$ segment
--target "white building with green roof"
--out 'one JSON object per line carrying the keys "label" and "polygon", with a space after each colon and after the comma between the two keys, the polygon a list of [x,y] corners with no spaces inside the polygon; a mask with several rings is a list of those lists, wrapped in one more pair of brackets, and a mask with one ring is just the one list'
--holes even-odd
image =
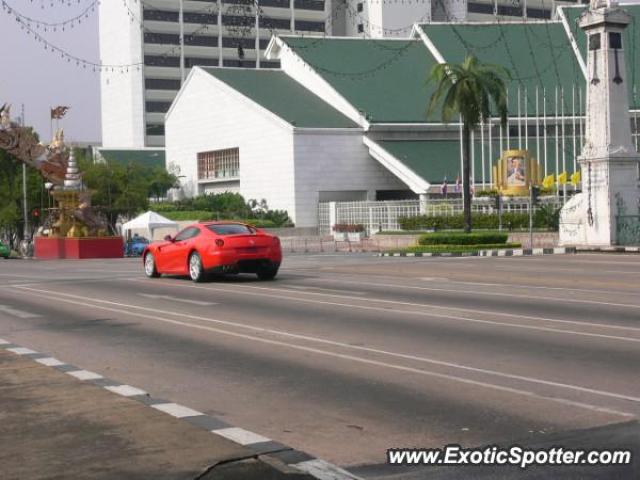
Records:
{"label": "white building with green roof", "polygon": [[[415,199],[437,195],[444,180],[452,184],[461,173],[460,124],[444,125],[437,115],[426,119],[426,107],[433,89],[425,80],[432,66],[440,62],[460,62],[466,54],[475,54],[481,61],[501,65],[511,73],[509,84],[509,123],[504,129],[495,118],[474,133],[472,154],[472,176],[477,189],[493,187],[492,165],[505,149],[526,149],[537,159],[544,175],[572,174],[578,167],[576,160],[584,139],[585,64],[584,59],[585,39],[574,23],[584,7],[562,7],[557,21],[477,22],[416,24],[409,38],[393,39],[274,37],[266,51],[267,59],[280,62],[281,69],[269,71],[222,68],[194,68],[166,116],[166,150],[168,163],[176,162],[185,176],[184,189],[189,196],[205,192],[238,191],[247,198],[266,199],[271,208],[286,209],[298,226],[317,226],[318,203],[332,201]],[[630,104],[634,142],[638,142],[636,85],[640,68],[635,50],[640,43],[635,23],[626,31],[625,52],[629,73]],[[634,19],[640,17],[640,6],[628,8]]]}

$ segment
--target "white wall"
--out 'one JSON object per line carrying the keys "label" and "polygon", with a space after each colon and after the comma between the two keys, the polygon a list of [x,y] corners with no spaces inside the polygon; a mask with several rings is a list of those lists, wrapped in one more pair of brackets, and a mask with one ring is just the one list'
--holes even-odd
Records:
{"label": "white wall", "polygon": [[[197,194],[197,153],[207,151],[238,147],[240,163],[240,193],[248,200],[265,198],[272,209],[286,209],[295,222],[295,211],[292,127],[196,67],[166,117],[166,145],[167,165],[174,161],[180,168],[180,175],[186,176],[183,180],[187,194]],[[206,188],[214,188],[212,183]]]}
{"label": "white wall", "polygon": [[370,156],[367,149],[362,142],[363,131],[343,132],[299,129],[295,134],[295,159],[296,227],[317,226],[317,207],[320,191],[369,191],[369,198],[373,199],[376,190],[405,190],[409,188],[389,172]]}
{"label": "white wall", "polygon": [[[101,74],[101,95],[102,145],[106,148],[136,148],[145,146],[144,93],[143,68],[129,67],[123,74],[117,67],[113,72],[104,70]],[[138,23],[130,21],[127,10],[121,1],[101,1],[99,8],[99,30],[101,63],[107,65],[126,65],[142,63],[142,33]],[[132,0],[125,0],[130,9],[140,18],[140,2]]]}

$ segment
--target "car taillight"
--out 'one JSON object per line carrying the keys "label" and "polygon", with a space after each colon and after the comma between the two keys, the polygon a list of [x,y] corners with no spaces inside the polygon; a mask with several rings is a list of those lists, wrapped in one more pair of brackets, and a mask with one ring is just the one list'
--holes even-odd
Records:
{"label": "car taillight", "polygon": [[276,245],[280,245],[280,241],[279,237],[275,236],[274,238],[273,236],[273,243]]}
{"label": "car taillight", "polygon": [[221,247],[225,246],[224,245],[224,240],[220,239],[216,239],[215,242],[216,246]]}

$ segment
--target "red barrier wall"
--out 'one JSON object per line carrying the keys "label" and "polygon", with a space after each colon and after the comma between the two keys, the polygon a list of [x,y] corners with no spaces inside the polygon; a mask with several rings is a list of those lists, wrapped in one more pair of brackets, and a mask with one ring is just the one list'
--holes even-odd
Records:
{"label": "red barrier wall", "polygon": [[35,237],[35,257],[39,259],[80,259],[103,258],[123,258],[123,238],[117,237],[66,238]]}

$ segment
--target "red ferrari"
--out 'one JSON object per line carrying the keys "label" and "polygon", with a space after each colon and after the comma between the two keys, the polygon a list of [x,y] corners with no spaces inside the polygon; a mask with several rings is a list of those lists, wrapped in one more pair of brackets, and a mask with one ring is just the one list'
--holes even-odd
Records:
{"label": "red ferrari", "polygon": [[282,260],[282,253],[279,238],[249,225],[235,222],[201,222],[189,226],[180,232],[175,237],[167,236],[164,241],[151,243],[145,249],[142,255],[145,273],[149,277],[157,277],[163,274],[189,275],[194,282],[202,281],[209,273],[255,273],[261,281],[275,278]]}

